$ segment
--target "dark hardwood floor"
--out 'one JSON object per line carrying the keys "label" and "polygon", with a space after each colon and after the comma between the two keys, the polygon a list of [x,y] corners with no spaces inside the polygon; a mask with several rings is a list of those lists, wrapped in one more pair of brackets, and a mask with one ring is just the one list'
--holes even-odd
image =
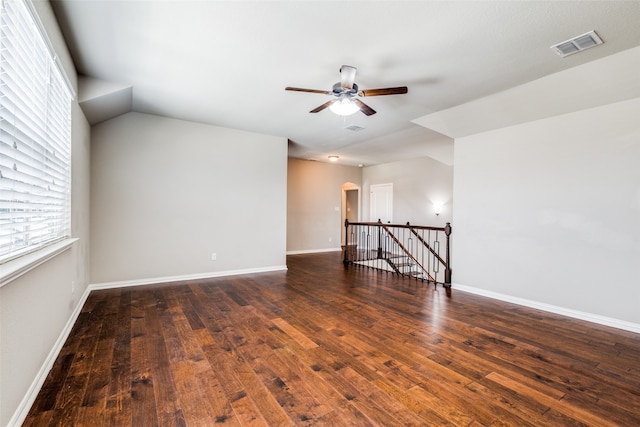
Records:
{"label": "dark hardwood floor", "polygon": [[31,426],[159,426],[264,425],[393,426],[397,425],[514,426],[640,426],[640,335],[514,305],[438,287],[359,267],[343,268],[339,253],[288,256],[289,271],[230,277],[179,283],[92,292],[24,424]]}

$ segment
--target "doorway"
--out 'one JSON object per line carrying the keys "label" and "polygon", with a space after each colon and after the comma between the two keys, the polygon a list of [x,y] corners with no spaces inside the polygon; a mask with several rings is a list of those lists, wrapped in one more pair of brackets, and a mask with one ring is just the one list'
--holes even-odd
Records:
{"label": "doorway", "polygon": [[346,219],[350,222],[358,222],[359,212],[358,205],[359,191],[358,189],[345,190],[346,198]]}
{"label": "doorway", "polygon": [[342,185],[342,197],[341,234],[341,242],[343,246],[345,243],[345,229],[344,225],[346,219],[350,222],[356,222],[360,221],[360,208],[361,199],[359,187],[352,183],[346,183]]}

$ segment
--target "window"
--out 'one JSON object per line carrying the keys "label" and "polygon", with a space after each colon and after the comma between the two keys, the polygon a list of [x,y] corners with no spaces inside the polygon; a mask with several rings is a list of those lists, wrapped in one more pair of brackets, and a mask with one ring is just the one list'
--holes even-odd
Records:
{"label": "window", "polygon": [[0,264],[58,241],[70,236],[71,107],[72,93],[69,85],[29,0],[0,0]]}

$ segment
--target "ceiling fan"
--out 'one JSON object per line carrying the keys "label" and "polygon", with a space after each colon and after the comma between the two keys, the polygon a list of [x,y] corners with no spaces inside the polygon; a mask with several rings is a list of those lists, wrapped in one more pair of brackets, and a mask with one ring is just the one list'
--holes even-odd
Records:
{"label": "ceiling fan", "polygon": [[334,98],[310,111],[310,113],[317,113],[329,107],[334,113],[340,115],[349,115],[361,110],[367,116],[373,115],[377,112],[360,100],[359,97],[389,95],[402,94],[406,94],[408,90],[407,86],[375,89],[360,90],[355,82],[357,68],[349,65],[343,65],[340,69],[341,81],[334,84],[331,91],[320,90],[291,87],[286,87],[285,90],[303,92],[317,93],[336,96]]}

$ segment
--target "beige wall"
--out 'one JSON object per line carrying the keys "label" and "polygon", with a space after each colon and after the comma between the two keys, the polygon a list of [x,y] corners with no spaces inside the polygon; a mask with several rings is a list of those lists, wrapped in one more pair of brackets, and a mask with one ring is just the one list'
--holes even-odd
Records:
{"label": "beige wall", "polygon": [[[451,221],[453,202],[453,167],[440,162],[429,157],[422,157],[364,168],[363,175],[362,220],[369,221],[370,203],[369,190],[371,185],[393,183],[393,222],[397,224],[404,224],[408,222],[415,225],[423,225],[440,227]],[[436,216],[434,212],[434,203],[443,204],[441,214]]]}
{"label": "beige wall", "polygon": [[[139,281],[255,269],[285,268],[287,139],[138,113],[129,113],[97,125],[92,128],[91,183],[91,283]],[[212,253],[217,253],[217,260],[212,260]]]}
{"label": "beige wall", "polygon": [[[344,215],[341,211],[346,206],[346,199],[342,200],[342,185],[348,182],[355,184],[360,190],[360,220],[369,221],[369,186],[375,184],[394,183],[394,222],[405,223],[409,220],[412,224],[421,225],[443,226],[447,221],[451,221],[453,182],[453,168],[429,157],[419,158],[362,168],[295,159],[288,159],[288,192],[287,251],[291,253],[339,249],[344,231],[343,222]],[[443,212],[437,217],[433,212],[433,202],[444,203]]]}
{"label": "beige wall", "polygon": [[361,168],[329,163],[318,162],[296,159],[288,159],[287,207],[287,253],[308,252],[328,250],[340,250],[341,237],[344,232],[342,217],[342,185],[349,182],[361,188]]}
{"label": "beige wall", "polygon": [[[72,115],[72,236],[79,239],[70,250],[66,251],[0,288],[0,425],[7,425],[21,405],[72,315],[88,284],[89,218],[89,182],[90,128],[79,106],[74,101]],[[63,42],[48,1],[35,1],[34,3],[53,44],[72,82],[76,80],[75,71]]]}
{"label": "beige wall", "polygon": [[[92,133],[77,103],[73,106],[72,235],[80,240],[65,252],[0,288],[0,425],[6,426],[20,408],[90,282],[97,283],[280,266],[285,264],[285,252],[339,249],[343,225],[341,220],[342,184],[350,181],[361,188],[361,219],[368,220],[368,186],[390,182],[394,184],[394,222],[439,225],[451,220],[453,194],[456,198],[453,240],[454,283],[638,324],[638,282],[640,190],[637,114],[638,99],[472,136],[456,141],[456,170],[427,157],[362,169],[286,158],[286,139],[132,113],[97,126]],[[47,0],[33,0],[57,52],[74,84],[77,76]],[[498,272],[494,267],[494,254],[509,257]],[[443,214],[435,218],[432,203],[444,202]],[[211,253],[216,251],[218,259],[211,262]]]}
{"label": "beige wall", "polygon": [[640,98],[469,136],[455,141],[455,210],[454,214],[453,281],[490,296],[494,293],[500,296],[532,301],[555,311],[615,325],[618,319],[621,326],[640,331],[640,169],[640,128],[638,124]]}

